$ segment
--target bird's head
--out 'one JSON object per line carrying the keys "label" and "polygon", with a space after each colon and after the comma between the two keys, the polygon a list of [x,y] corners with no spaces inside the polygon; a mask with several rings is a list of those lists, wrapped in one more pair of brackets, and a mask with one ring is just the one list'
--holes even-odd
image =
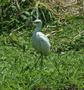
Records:
{"label": "bird's head", "polygon": [[34,22],[35,25],[42,26],[42,21],[40,19],[36,19]]}

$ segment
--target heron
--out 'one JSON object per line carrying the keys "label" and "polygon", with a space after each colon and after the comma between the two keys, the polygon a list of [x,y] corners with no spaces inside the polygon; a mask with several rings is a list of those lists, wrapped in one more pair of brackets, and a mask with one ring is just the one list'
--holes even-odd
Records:
{"label": "heron", "polygon": [[36,26],[32,36],[32,45],[34,49],[35,47],[35,50],[41,54],[41,65],[43,62],[42,58],[43,60],[43,56],[49,55],[48,54],[50,50],[51,45],[47,36],[41,32],[42,26],[42,21],[40,19],[36,19],[34,22]]}

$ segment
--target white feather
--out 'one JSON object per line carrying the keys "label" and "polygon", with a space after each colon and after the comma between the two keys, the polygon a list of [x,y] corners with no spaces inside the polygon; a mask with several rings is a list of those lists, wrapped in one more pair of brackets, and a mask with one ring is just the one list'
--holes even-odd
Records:
{"label": "white feather", "polygon": [[50,50],[51,45],[50,45],[48,37],[41,32],[40,33],[41,26],[39,26],[40,24],[39,22],[36,27],[34,33],[33,31],[32,41],[33,47],[39,52],[45,55],[48,54],[48,53]]}

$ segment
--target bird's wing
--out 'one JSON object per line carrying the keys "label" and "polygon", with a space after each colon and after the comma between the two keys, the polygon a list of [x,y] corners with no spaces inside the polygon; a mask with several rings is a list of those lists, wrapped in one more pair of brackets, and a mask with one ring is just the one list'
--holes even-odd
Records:
{"label": "bird's wing", "polygon": [[46,37],[48,36],[46,36],[42,33],[41,32],[37,32],[38,39],[40,44],[40,47],[44,53],[46,53],[50,50],[50,46],[51,46],[49,42],[49,39]]}
{"label": "bird's wing", "polygon": [[50,42],[49,41],[48,37],[41,32],[37,32],[37,36],[42,39],[46,41],[46,42]]}

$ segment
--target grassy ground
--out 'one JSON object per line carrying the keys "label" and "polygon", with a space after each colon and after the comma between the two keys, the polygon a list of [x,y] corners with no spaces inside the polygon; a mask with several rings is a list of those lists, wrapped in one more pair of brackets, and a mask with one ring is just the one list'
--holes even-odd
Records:
{"label": "grassy ground", "polygon": [[[81,39],[81,37],[77,37],[77,38],[74,42],[74,38],[80,31],[84,30],[84,20],[82,19],[72,19],[68,21],[63,25],[59,28],[60,29],[55,31],[56,35],[52,36],[49,37],[50,41],[51,39],[52,49],[48,57],[43,59],[44,63],[42,70],[40,70],[40,63],[38,63],[36,69],[34,65],[34,64],[37,59],[38,61],[39,55],[40,54],[36,54],[36,53],[32,47],[31,40],[31,31],[28,33],[24,34],[24,36],[18,38],[22,40],[19,42],[25,44],[26,48],[24,52],[20,47],[16,46],[8,45],[2,45],[1,43],[0,50],[0,90],[40,90],[43,88],[47,88],[44,90],[80,90],[84,89],[84,46],[84,39]],[[38,88],[38,89],[34,89],[37,88]]]}

